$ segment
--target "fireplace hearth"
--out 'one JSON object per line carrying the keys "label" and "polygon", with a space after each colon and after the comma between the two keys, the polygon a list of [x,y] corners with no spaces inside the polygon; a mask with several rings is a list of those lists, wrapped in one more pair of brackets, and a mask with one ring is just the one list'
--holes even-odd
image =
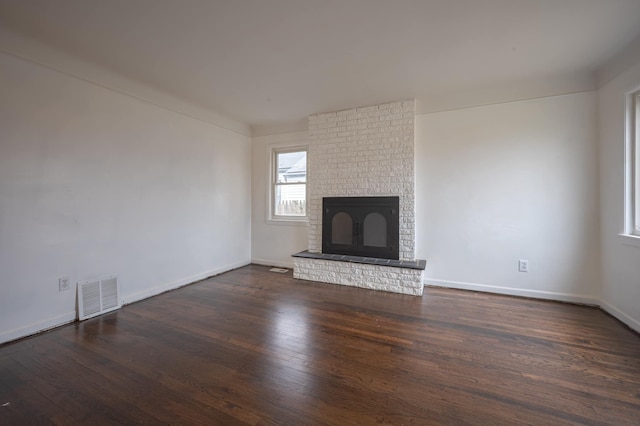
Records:
{"label": "fireplace hearth", "polygon": [[399,197],[394,196],[390,197],[323,197],[322,232],[322,253],[358,256],[385,259],[399,259]]}

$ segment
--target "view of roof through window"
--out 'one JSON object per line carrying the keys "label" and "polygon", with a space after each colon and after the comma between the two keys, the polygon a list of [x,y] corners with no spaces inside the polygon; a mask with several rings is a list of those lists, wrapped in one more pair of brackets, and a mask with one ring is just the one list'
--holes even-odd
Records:
{"label": "view of roof through window", "polygon": [[306,182],[306,158],[307,154],[306,151],[299,151],[295,152],[278,153],[278,182]]}

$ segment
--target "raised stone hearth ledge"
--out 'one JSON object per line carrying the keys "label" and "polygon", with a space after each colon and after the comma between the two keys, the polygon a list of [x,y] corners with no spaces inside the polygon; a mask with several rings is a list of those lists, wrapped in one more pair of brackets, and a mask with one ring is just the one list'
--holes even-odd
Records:
{"label": "raised stone hearth ledge", "polygon": [[399,268],[403,268],[424,270],[426,266],[426,260],[419,259],[413,260],[401,260],[385,259],[356,256],[335,254],[316,253],[306,250],[292,255],[292,257],[337,261],[349,262],[363,264],[386,266]]}
{"label": "raised stone hearth ledge", "polygon": [[[342,255],[325,255],[317,253],[310,253],[305,251],[294,255],[294,278],[299,279],[329,283],[418,296],[423,295],[423,272],[426,261],[422,260],[415,261],[413,267],[391,266],[375,263],[375,259],[364,258],[362,263],[351,259],[347,260],[329,259],[318,258],[318,256],[340,257]],[[350,258],[358,258],[355,256],[343,256]],[[377,259],[381,261],[386,261],[386,259]],[[364,259],[369,259],[365,264]],[[417,266],[421,263],[422,267]],[[411,261],[402,261],[408,263]]]}

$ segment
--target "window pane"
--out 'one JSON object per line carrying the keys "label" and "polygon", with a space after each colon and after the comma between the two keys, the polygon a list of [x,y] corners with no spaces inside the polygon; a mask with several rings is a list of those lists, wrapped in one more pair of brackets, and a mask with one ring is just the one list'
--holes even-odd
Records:
{"label": "window pane", "polygon": [[299,151],[295,152],[289,152],[277,153],[276,161],[277,163],[277,183],[289,183],[306,182],[307,155],[306,151]]}
{"label": "window pane", "polygon": [[274,214],[280,216],[306,216],[306,184],[280,185],[275,184]]}

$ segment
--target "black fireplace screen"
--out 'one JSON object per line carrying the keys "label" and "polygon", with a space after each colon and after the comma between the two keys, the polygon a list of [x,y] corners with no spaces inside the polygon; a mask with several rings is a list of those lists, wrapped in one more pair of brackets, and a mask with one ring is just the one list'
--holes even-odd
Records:
{"label": "black fireplace screen", "polygon": [[366,257],[390,259],[399,259],[399,197],[323,197],[322,248],[323,253],[361,256]]}

